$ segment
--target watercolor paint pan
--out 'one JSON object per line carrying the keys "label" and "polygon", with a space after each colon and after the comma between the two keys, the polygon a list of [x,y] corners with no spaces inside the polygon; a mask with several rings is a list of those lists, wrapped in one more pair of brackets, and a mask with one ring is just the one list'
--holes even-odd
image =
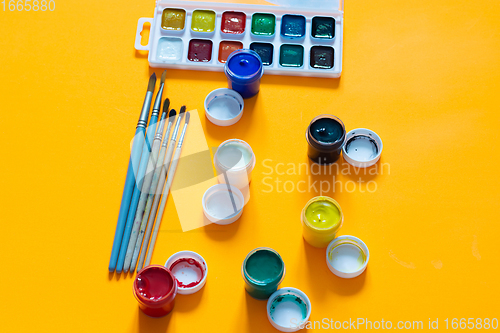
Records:
{"label": "watercolor paint pan", "polygon": [[[296,7],[300,1],[268,0],[278,5],[261,5],[182,1],[163,1],[157,2],[153,18],[139,18],[135,42],[135,49],[149,52],[148,59],[150,67],[195,70],[218,71],[223,72],[225,62],[231,51],[242,48],[255,50],[263,59],[265,74],[338,78],[342,71],[343,24],[343,0],[332,1],[320,0],[303,1]],[[141,45],[141,34],[146,23],[151,24],[148,45]]]}

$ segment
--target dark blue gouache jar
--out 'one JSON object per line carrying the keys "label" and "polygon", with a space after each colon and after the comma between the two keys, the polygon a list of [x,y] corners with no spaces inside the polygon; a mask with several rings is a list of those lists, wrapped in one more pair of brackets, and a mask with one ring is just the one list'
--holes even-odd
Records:
{"label": "dark blue gouache jar", "polygon": [[228,87],[238,92],[245,99],[255,96],[260,91],[260,81],[263,74],[263,65],[260,56],[255,51],[247,49],[239,49],[230,54],[225,65],[225,71],[228,81]]}
{"label": "dark blue gouache jar", "polygon": [[314,162],[320,164],[330,164],[334,163],[339,159],[346,137],[345,127],[342,121],[336,116],[326,114],[315,117],[311,122],[306,131],[306,139],[308,143],[308,157]]}

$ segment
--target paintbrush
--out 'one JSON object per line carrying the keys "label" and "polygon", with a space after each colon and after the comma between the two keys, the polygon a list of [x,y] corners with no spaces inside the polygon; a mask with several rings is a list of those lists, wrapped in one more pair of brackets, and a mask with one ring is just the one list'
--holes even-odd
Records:
{"label": "paintbrush", "polygon": [[115,270],[124,232],[132,195],[134,191],[137,175],[135,166],[139,163],[143,146],[144,145],[146,128],[156,81],[156,75],[153,73],[149,80],[147,91],[133,141],[122,198],[119,213],[112,249],[109,265],[109,271],[112,272]]}
{"label": "paintbrush", "polygon": [[138,266],[138,270],[142,269],[147,250],[148,243],[150,238],[156,214],[166,179],[168,170],[171,162],[172,156],[174,151],[181,120],[184,116],[185,111],[186,107],[182,106],[173,131],[171,139],[169,139],[166,135],[162,146],[166,148],[168,144],[168,150],[161,169],[160,171],[159,182],[155,190],[154,200],[149,218],[146,232],[141,250],[141,254],[139,260]]}
{"label": "paintbrush", "polygon": [[[175,110],[170,110],[167,128],[165,134],[164,144],[160,144],[164,133],[157,134],[154,140],[158,142],[158,150],[161,148],[158,159],[157,158],[152,182],[149,191],[145,210],[143,215],[139,232],[133,253],[129,270],[133,272],[136,266],[143,239],[146,244],[151,232],[151,229],[147,234],[147,238],[144,237],[146,229],[148,226],[148,218],[150,214],[154,199],[155,192],[160,178],[161,171],[163,167],[168,143],[172,126],[175,120],[176,112]],[[168,114],[168,107],[164,106],[164,114]]]}
{"label": "paintbrush", "polygon": [[151,186],[161,144],[165,122],[168,115],[168,110],[170,103],[169,99],[167,98],[164,103],[164,110],[154,138],[148,162],[139,200],[130,239],[128,245],[124,263],[123,270],[125,272],[129,271],[136,243],[142,241],[140,230],[142,226],[141,222],[143,218],[143,215],[149,194],[149,190]]}
{"label": "paintbrush", "polygon": [[146,140],[142,152],[140,162],[138,168],[136,182],[130,205],[124,232],[117,263],[116,270],[119,274],[122,270],[124,265],[126,254],[132,231],[134,225],[134,221],[140,197],[142,187],[145,179],[145,175],[153,140],[155,135],[157,122],[160,109],[165,77],[166,73],[164,72],[162,76],[162,81],[153,106],[153,110],[151,116],[146,132]]}
{"label": "paintbrush", "polygon": [[172,184],[176,169],[181,153],[182,147],[190,117],[190,113],[186,113],[184,126],[176,148],[175,153],[168,172],[168,177],[162,197],[162,199],[158,213],[157,219],[149,247],[146,262],[147,267],[150,263],[157,236],[161,222],[166,203],[168,196],[170,188]]}

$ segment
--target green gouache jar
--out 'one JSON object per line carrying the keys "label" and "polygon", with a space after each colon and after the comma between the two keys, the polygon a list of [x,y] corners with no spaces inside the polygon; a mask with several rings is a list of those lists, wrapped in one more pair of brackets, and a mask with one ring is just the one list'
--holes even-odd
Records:
{"label": "green gouache jar", "polygon": [[285,275],[285,266],[281,256],[271,248],[261,247],[253,250],[246,256],[242,266],[242,275],[245,282],[245,289],[254,299],[264,300],[266,299],[277,290]]}

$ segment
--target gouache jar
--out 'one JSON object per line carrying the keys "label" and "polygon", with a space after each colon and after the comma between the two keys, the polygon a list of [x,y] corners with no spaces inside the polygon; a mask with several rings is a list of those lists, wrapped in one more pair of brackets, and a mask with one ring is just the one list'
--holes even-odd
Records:
{"label": "gouache jar", "polygon": [[267,299],[271,295],[277,290],[285,275],[285,265],[280,255],[272,249],[264,247],[253,249],[246,257],[242,266],[242,275],[245,282],[245,289],[253,298],[261,300]]}
{"label": "gouache jar", "polygon": [[174,306],[178,288],[176,280],[171,271],[163,266],[157,265],[150,265],[138,272],[133,285],[134,294],[139,304],[140,309],[147,315],[153,317],[161,317],[166,315],[171,312]]}
{"label": "gouache jar", "polygon": [[218,182],[221,184],[229,184],[239,189],[245,198],[245,203],[247,203],[249,198],[249,184],[252,178],[252,172],[256,163],[256,159],[252,149],[249,144],[242,140],[236,139],[231,139],[222,143],[218,148],[214,156],[214,164],[217,172]]}
{"label": "gouache jar", "polygon": [[325,248],[334,239],[336,234],[341,227],[343,222],[343,214],[339,204],[332,198],[325,196],[318,196],[308,201],[302,211],[301,218],[303,229],[303,237],[310,245],[319,248]]}
{"label": "gouache jar", "polygon": [[[250,145],[245,141],[238,139],[229,139],[220,144],[214,156],[214,164],[218,174],[229,171],[236,172],[241,170],[246,174],[247,180],[247,184],[251,181],[252,173],[256,163],[255,155]],[[231,184],[237,187],[237,184]]]}
{"label": "gouache jar", "polygon": [[320,164],[330,164],[334,163],[339,159],[346,136],[346,131],[343,122],[336,116],[324,114],[316,117],[312,120],[306,131],[306,139],[308,143],[308,157],[314,162]]}
{"label": "gouache jar", "polygon": [[230,54],[224,68],[226,76],[228,80],[228,87],[238,92],[245,99],[255,96],[260,91],[260,81],[264,70],[262,61],[259,55],[255,51],[247,49],[239,49]]}

